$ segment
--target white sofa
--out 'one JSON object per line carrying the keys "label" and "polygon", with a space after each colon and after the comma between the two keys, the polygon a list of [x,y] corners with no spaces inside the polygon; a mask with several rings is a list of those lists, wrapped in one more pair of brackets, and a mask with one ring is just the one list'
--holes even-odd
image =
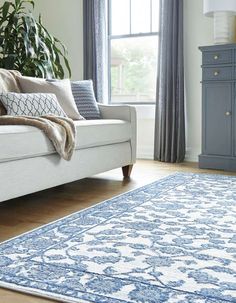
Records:
{"label": "white sofa", "polygon": [[62,159],[55,151],[52,145],[43,132],[36,128],[29,126],[0,126],[0,202],[70,182],[119,167],[123,167],[124,176],[128,176],[136,159],[136,115],[135,108],[127,105],[115,106],[104,105],[98,104],[102,115],[102,120],[96,120],[76,121],[77,135],[76,149],[72,158],[69,162]]}

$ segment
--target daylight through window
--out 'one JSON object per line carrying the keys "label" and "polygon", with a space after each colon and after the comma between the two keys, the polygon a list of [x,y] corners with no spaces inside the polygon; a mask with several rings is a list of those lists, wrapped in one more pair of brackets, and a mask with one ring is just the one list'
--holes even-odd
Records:
{"label": "daylight through window", "polygon": [[159,20],[159,0],[109,0],[109,80],[110,99],[111,103],[155,103],[157,67]]}

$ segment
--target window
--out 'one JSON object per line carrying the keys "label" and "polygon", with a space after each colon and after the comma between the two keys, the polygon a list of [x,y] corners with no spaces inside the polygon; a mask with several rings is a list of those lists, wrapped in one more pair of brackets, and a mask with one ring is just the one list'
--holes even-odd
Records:
{"label": "window", "polygon": [[158,48],[159,14],[159,0],[109,0],[108,10],[109,18],[109,33],[108,37],[109,51],[109,91],[111,103],[154,103],[156,98],[157,55]]}

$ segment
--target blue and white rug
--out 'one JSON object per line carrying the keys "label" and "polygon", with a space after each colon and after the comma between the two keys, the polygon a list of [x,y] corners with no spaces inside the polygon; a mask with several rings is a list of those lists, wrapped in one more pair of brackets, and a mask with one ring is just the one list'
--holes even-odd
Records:
{"label": "blue and white rug", "polygon": [[177,174],[119,196],[30,232],[0,244],[0,286],[67,302],[124,303],[130,302],[141,303],[217,303],[236,302],[236,177],[196,174]]}

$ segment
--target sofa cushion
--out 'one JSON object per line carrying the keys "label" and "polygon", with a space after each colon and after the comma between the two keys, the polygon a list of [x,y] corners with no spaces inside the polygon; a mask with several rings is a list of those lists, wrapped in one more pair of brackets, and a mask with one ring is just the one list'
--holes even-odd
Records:
{"label": "sofa cushion", "polygon": [[[8,161],[34,157],[56,153],[49,140],[42,131],[34,127],[28,126],[18,126],[0,126],[0,140],[1,144],[0,153],[0,162],[4,162]],[[85,120],[75,121],[76,128],[77,130],[76,149],[81,149],[117,143],[129,141],[131,137],[131,123],[121,120],[101,119],[99,120]]]}

